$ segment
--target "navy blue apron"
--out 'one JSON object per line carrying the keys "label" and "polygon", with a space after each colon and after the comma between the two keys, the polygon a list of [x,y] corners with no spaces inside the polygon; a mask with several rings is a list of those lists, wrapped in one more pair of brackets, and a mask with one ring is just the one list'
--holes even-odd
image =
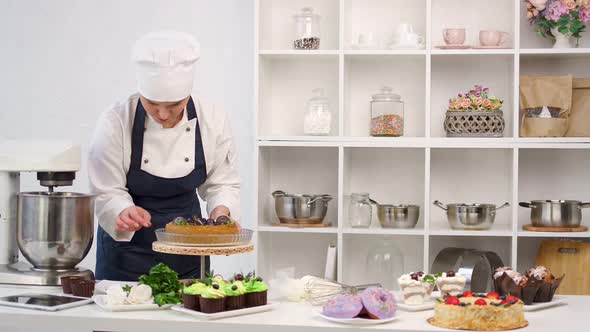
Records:
{"label": "navy blue apron", "polygon": [[[188,218],[196,215],[201,217],[201,211],[196,190],[207,178],[205,159],[199,124],[193,99],[189,98],[187,109],[188,120],[196,119],[195,134],[195,153],[194,168],[191,173],[183,177],[170,179],[158,177],[141,170],[141,163],[150,161],[142,160],[146,113],[140,100],[138,101],[132,130],[130,167],[127,176],[127,189],[132,198],[135,205],[143,208],[151,214],[151,228],[142,228],[135,233],[130,242],[117,242],[99,226],[97,236],[96,279],[105,280],[136,281],[140,275],[147,273],[151,267],[161,262],[167,265],[178,273],[180,278],[198,278],[200,274],[200,256],[186,256],[157,253],[152,250],[152,244],[156,239],[154,230],[166,227],[164,225],[177,217],[182,216]],[[206,270],[209,271],[209,261],[207,257]]]}

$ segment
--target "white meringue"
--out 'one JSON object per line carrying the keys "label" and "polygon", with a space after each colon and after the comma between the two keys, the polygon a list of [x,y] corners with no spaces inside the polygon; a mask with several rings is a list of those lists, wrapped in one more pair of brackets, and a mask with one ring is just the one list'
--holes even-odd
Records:
{"label": "white meringue", "polygon": [[140,304],[153,303],[152,290],[150,286],[141,284],[132,287],[127,298],[127,304]]}
{"label": "white meringue", "polygon": [[108,288],[106,292],[106,301],[108,305],[120,305],[124,304],[127,298],[127,294],[126,293],[120,285],[116,284],[109,287]]}

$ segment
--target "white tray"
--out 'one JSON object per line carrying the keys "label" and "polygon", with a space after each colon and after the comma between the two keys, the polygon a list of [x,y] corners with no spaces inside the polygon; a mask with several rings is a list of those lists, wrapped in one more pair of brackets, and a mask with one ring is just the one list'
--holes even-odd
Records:
{"label": "white tray", "polygon": [[204,320],[214,320],[245,315],[253,314],[257,313],[264,312],[276,309],[280,305],[277,303],[269,303],[263,306],[258,306],[254,307],[235,310],[225,311],[216,313],[208,314],[193,310],[184,308],[183,306],[179,305],[172,306],[172,310],[184,313],[193,316],[197,317]]}
{"label": "white tray", "polygon": [[536,311],[554,307],[562,305],[567,305],[567,304],[564,297],[556,296],[554,296],[553,300],[550,302],[533,303],[533,304],[524,306],[524,311],[530,312],[531,311]]}
{"label": "white tray", "polygon": [[433,309],[435,305],[434,301],[430,299],[419,305],[409,305],[401,302],[397,303],[398,308],[404,311],[411,312],[416,312],[429,310]]}
{"label": "white tray", "polygon": [[378,319],[356,318],[349,318],[345,319],[341,318],[335,318],[323,315],[322,312],[322,308],[318,308],[314,310],[315,314],[324,319],[332,322],[341,324],[350,325],[362,326],[375,325],[383,324],[392,322],[399,319],[400,315],[397,311],[394,317],[386,319]]}
{"label": "white tray", "polygon": [[164,310],[169,309],[174,305],[170,304],[160,306],[154,303],[150,304],[134,304],[112,305],[108,305],[106,302],[106,295],[96,295],[92,297],[92,298],[97,305],[102,309],[106,311],[115,312],[141,311]]}
{"label": "white tray", "polygon": [[134,286],[138,284],[138,282],[130,281],[120,281],[104,280],[100,280],[102,281],[96,283],[95,288],[95,294],[99,293],[102,294],[106,294],[107,289],[111,286],[114,285],[119,285],[122,287],[126,286],[124,285]]}

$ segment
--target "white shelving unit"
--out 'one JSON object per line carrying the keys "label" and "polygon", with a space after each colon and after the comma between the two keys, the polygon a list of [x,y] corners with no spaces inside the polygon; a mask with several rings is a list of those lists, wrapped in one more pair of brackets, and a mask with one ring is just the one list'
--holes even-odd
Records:
{"label": "white shelving unit", "polygon": [[[520,138],[518,131],[518,83],[520,74],[574,74],[578,77],[590,77],[590,34],[586,33],[577,49],[553,50],[549,42],[537,37],[527,23],[522,0],[474,1],[450,0],[257,0],[255,8],[255,71],[256,148],[257,245],[257,270],[268,276],[280,268],[295,267],[296,276],[307,274],[323,275],[326,248],[331,244],[338,246],[338,280],[347,283],[366,283],[365,258],[372,242],[383,237],[396,241],[405,258],[404,270],[428,270],[435,256],[444,247],[457,246],[491,250],[499,254],[505,263],[521,270],[533,264],[540,240],[567,236],[561,233],[523,231],[522,226],[528,222],[530,210],[518,207],[518,202],[536,199],[572,199],[590,201],[590,178],[587,171],[590,161],[590,138]],[[442,125],[447,99],[461,90],[469,89],[474,83],[489,86],[504,102],[503,110],[507,126],[503,138],[446,138]],[[378,224],[374,209],[372,226],[367,229],[350,229],[347,219],[347,204],[351,192],[371,192],[371,197],[383,203],[408,203],[421,205],[420,219],[415,229],[383,229]],[[294,229],[271,226],[276,220],[271,192],[278,189],[293,192],[329,194],[333,196],[326,220],[332,227]],[[391,86],[405,101],[405,136],[398,138],[374,138],[369,136],[369,104],[371,96],[384,85]],[[444,211],[432,205],[435,198],[445,203],[466,202],[510,203],[511,207],[498,211],[493,228],[487,231],[457,231],[449,228]],[[476,45],[478,30],[489,29],[505,31],[512,35],[509,49],[440,50],[434,47],[442,42],[442,29],[459,25],[467,28],[467,44]],[[315,87],[324,88],[333,108],[332,135],[321,137],[303,136],[302,121],[306,101]],[[311,6],[322,18],[321,49],[314,51],[291,50],[293,31],[292,15],[305,6]],[[409,22],[426,40],[426,50],[388,50],[387,45],[396,24]],[[381,48],[377,50],[353,50],[350,45],[360,33],[372,32]],[[590,239],[590,232],[567,233],[568,238]],[[582,222],[590,224],[590,214],[586,213]]]}

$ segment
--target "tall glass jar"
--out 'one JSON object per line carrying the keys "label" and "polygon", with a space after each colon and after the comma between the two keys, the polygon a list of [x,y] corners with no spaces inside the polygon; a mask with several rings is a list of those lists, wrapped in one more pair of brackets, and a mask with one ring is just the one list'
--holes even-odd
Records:
{"label": "tall glass jar", "polygon": [[317,88],[313,90],[312,89],[313,97],[308,100],[304,117],[304,135],[329,135],[331,131],[331,126],[332,116],[328,99],[324,95],[324,89],[320,88]]}
{"label": "tall glass jar", "polygon": [[352,192],[348,210],[350,226],[354,228],[369,228],[371,224],[372,216],[372,206],[369,197],[369,193],[353,193]]}
{"label": "tall glass jar", "polygon": [[386,86],[381,89],[381,92],[372,96],[371,107],[371,127],[370,132],[371,136],[392,136],[394,137],[403,136],[404,130],[404,105],[400,95],[392,93],[392,88]]}
{"label": "tall glass jar", "polygon": [[295,25],[295,33],[294,48],[302,50],[312,50],[319,49],[320,43],[320,24],[321,16],[313,13],[313,8],[309,7],[304,7],[299,14],[294,15]]}
{"label": "tall glass jar", "polygon": [[391,290],[399,290],[397,278],[406,272],[405,269],[403,256],[400,250],[393,240],[385,237],[372,242],[372,245],[368,252],[366,261],[365,274],[367,277],[366,283],[379,283],[385,288]]}

